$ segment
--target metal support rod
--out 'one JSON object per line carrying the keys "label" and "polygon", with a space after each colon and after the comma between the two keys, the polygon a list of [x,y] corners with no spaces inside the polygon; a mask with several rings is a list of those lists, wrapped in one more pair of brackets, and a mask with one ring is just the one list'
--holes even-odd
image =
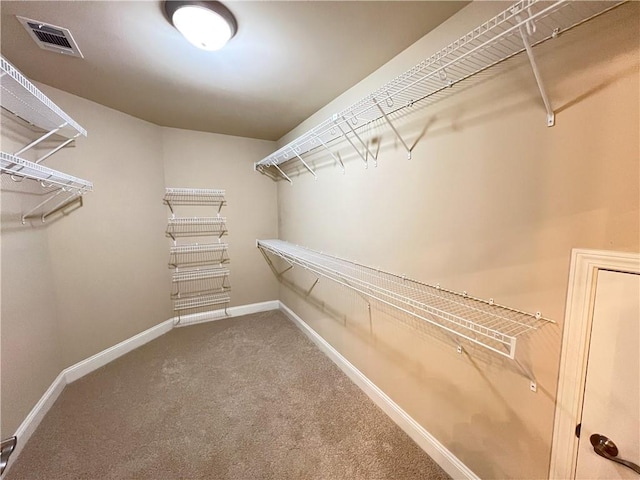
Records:
{"label": "metal support rod", "polygon": [[20,155],[31,148],[47,138],[52,135],[56,133],[67,125],[67,123],[64,123],[59,127],[50,131],[32,142],[26,146],[14,153],[15,157]]}
{"label": "metal support rod", "polygon": [[77,198],[81,197],[81,193],[73,193],[72,196],[66,199],[62,202],[58,203],[55,207],[51,209],[47,212],[42,214],[41,219],[42,223],[45,223],[45,219],[52,214],[61,209],[68,204],[69,204]]}
{"label": "metal support rod", "polygon": [[[526,32],[521,24],[519,27],[519,31],[529,60],[542,98],[547,114],[547,126],[553,126],[555,123],[555,116],[546,92],[543,81],[536,62],[535,57]],[[516,18],[518,22],[522,23],[521,17],[517,14]],[[534,21],[530,19],[529,22]]]}
{"label": "metal support rod", "polygon": [[410,161],[412,155],[411,149],[407,145],[397,130],[375,98],[373,98],[373,101],[376,105],[385,120],[395,134],[398,139],[403,145],[407,152],[407,156]]}
{"label": "metal support rod", "polygon": [[351,131],[356,137],[366,150],[371,157],[373,158],[374,162],[374,166],[377,166],[377,156],[373,155],[368,146],[361,138],[356,132],[354,128],[352,126],[343,116],[342,118],[350,129]]}
{"label": "metal support rod", "polygon": [[326,144],[319,136],[315,136],[315,137],[323,146],[329,153],[335,161],[337,161],[340,165],[342,169],[342,170],[344,174],[346,172],[344,164],[340,158],[335,155],[334,154],[329,148]]}
{"label": "metal support rod", "polygon": [[368,168],[368,162],[366,157],[360,152],[352,141],[337,122],[334,122],[344,137],[350,144],[361,158],[365,164],[365,168]]}
{"label": "metal support rod", "polygon": [[75,136],[74,137],[67,140],[57,147],[51,151],[39,158],[35,163],[38,164],[40,163],[63,148],[75,140],[75,139],[79,134]]}
{"label": "metal support rod", "polygon": [[64,192],[66,192],[67,191],[62,188],[60,188],[57,192],[49,196],[43,201],[22,215],[21,219],[22,225],[26,224],[26,218],[34,212],[55,198],[59,195]]}
{"label": "metal support rod", "polygon": [[317,176],[316,174],[302,158],[293,148],[292,150],[295,155],[302,163],[305,167],[315,178],[317,181]]}
{"label": "metal support rod", "polygon": [[320,279],[318,276],[315,281],[306,293],[307,296],[310,295],[312,291],[319,281]]}
{"label": "metal support rod", "polygon": [[287,181],[292,184],[293,183],[291,179],[282,171],[278,165],[279,164],[273,164],[273,165]]}

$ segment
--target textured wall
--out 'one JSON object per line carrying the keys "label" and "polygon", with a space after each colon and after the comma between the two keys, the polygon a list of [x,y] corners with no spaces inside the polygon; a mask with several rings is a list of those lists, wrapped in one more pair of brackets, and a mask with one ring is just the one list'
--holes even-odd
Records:
{"label": "textured wall", "polygon": [[[416,145],[410,162],[387,127],[376,125],[364,135],[380,144],[379,167],[365,167],[344,142],[334,148],[346,161],[346,175],[319,155],[311,160],[318,166],[318,181],[298,166],[288,169],[295,183],[279,183],[279,238],[428,282],[532,312],[539,311],[556,322],[518,341],[518,364],[463,343],[468,354],[457,355],[455,341],[406,317],[372,305],[371,322],[363,299],[321,279],[310,296],[305,293],[315,278],[301,270],[284,274],[289,283],[281,286],[281,299],[342,353],[482,478],[544,478],[548,469],[561,336],[571,248],[586,248],[637,251],[640,246],[639,234],[638,5],[635,1],[537,48],[538,63],[557,114],[555,128],[546,127],[544,109],[526,57],[520,56],[457,88],[457,94],[426,109],[414,108],[410,114],[394,118],[408,142]],[[471,5],[322,110],[306,127],[345,107],[494,14],[505,5],[480,2]],[[538,393],[531,393],[525,370],[531,371],[538,381]]]}

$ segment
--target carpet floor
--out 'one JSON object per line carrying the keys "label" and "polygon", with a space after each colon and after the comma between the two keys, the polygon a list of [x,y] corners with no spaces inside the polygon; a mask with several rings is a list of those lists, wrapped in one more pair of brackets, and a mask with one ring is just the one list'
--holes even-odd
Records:
{"label": "carpet floor", "polygon": [[448,475],[403,432],[291,322],[278,310],[176,329],[67,386],[39,426],[6,476],[6,480],[71,479],[326,479],[448,479]]}

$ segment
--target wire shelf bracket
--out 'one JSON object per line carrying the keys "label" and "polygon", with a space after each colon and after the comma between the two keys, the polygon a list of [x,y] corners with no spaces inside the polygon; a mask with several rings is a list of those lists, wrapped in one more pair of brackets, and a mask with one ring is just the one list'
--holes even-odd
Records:
{"label": "wire shelf bracket", "polygon": [[[522,52],[526,52],[546,111],[547,126],[555,125],[555,115],[532,48],[629,0],[588,1],[554,0],[519,0],[494,17],[466,34],[360,100],[330,117],[263,159],[254,163],[254,169],[264,174],[272,167],[286,180],[293,183],[280,166],[284,163],[299,159],[321,147],[328,151],[344,171],[344,165],[339,155],[332,151],[332,147],[342,138],[357,152],[367,168],[369,155],[376,163],[377,159],[356,131],[373,122],[382,121],[388,125],[411,159],[411,149],[391,120],[390,115],[418,104],[427,106],[445,97],[456,93],[455,85]],[[364,153],[357,148],[352,136],[364,147]]]}
{"label": "wire shelf bracket", "polygon": [[515,360],[517,340],[519,336],[537,329],[545,324],[554,322],[543,317],[539,312],[532,314],[497,304],[492,299],[488,301],[470,296],[465,292],[459,293],[394,274],[278,240],[258,240],[257,245],[267,257],[267,253],[285,260],[288,264],[300,266],[319,277],[325,277],[370,299],[376,300],[437,327],[457,337],[462,338],[505,357]]}

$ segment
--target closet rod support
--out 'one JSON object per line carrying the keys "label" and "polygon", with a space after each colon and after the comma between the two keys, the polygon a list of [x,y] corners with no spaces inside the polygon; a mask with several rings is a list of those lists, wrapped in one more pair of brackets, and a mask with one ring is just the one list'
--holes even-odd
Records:
{"label": "closet rod support", "polygon": [[35,163],[39,164],[47,158],[54,154],[75,140],[79,135],[80,134],[78,134],[73,137],[67,140],[55,148],[38,159],[37,159]]}
{"label": "closet rod support", "polygon": [[21,149],[13,154],[16,156],[19,156],[41,142],[59,131],[63,128],[69,124],[64,123],[59,127],[54,129],[46,133]]}
{"label": "closet rod support", "polygon": [[407,159],[410,160],[412,156],[411,150],[406,143],[384,111],[375,98],[372,99],[376,106],[379,110],[383,117],[386,122],[392,130],[407,152]]}
{"label": "closet rod support", "polygon": [[[522,23],[521,17],[517,14],[516,19],[520,23],[519,30],[520,35],[533,71],[534,76],[542,98],[547,114],[547,126],[550,127],[555,125],[555,114],[553,110],[546,91],[543,80],[537,65],[534,53],[527,34]],[[529,26],[533,20],[529,20],[527,23],[527,28],[531,28]]]}
{"label": "closet rod support", "polygon": [[365,168],[368,168],[368,163],[367,159],[358,149],[350,138],[342,128],[337,122],[338,121],[334,121],[335,124],[342,134],[342,135],[349,143],[364,162]]}
{"label": "closet rod support", "polygon": [[65,191],[62,187],[57,192],[51,195],[31,209],[22,215],[21,219],[21,223],[26,226],[26,220],[32,213],[36,211],[49,202]]}
{"label": "closet rod support", "polygon": [[73,193],[70,197],[59,203],[53,208],[42,214],[41,219],[42,223],[45,223],[47,217],[61,210],[73,202],[78,198],[82,198],[82,193]]}
{"label": "closet rod support", "polygon": [[293,183],[291,179],[282,171],[278,165],[274,163],[273,165],[287,181],[291,184]]}
{"label": "closet rod support", "polygon": [[318,140],[329,153],[335,161],[339,163],[342,169],[343,174],[346,173],[345,167],[344,164],[341,159],[334,154],[329,148],[323,140],[318,136],[314,137]]}
{"label": "closet rod support", "polygon": [[317,175],[302,158],[293,148],[292,150],[295,155],[302,163],[307,170],[314,176],[315,180],[317,180]]}
{"label": "closet rod support", "polygon": [[361,138],[357,133],[350,122],[347,121],[344,116],[342,118],[356,138],[357,138],[368,154],[370,155],[374,162],[374,166],[378,167],[377,166],[377,156],[373,155],[368,146]]}

